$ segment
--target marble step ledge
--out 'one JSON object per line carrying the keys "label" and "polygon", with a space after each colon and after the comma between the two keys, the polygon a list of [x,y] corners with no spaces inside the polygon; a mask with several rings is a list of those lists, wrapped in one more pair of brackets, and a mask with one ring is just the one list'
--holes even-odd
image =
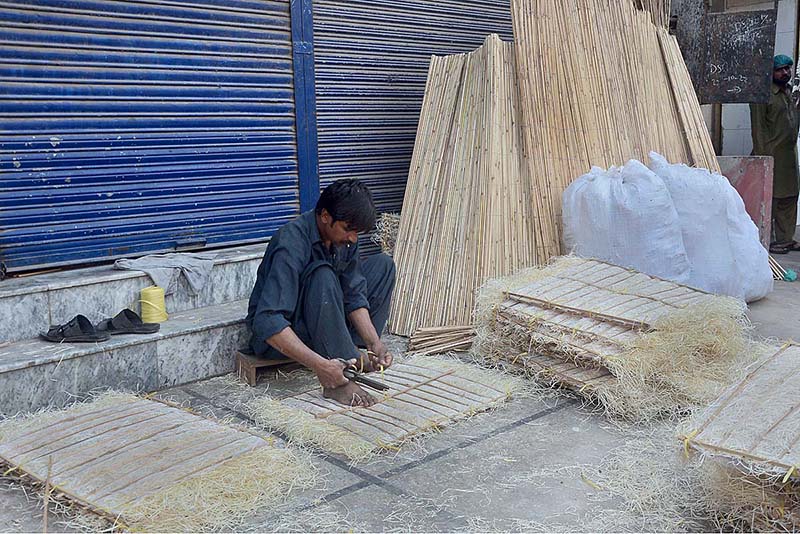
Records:
{"label": "marble step ledge", "polygon": [[[139,297],[141,289],[154,284],[144,272],[113,269],[111,265],[97,267],[68,270],[0,281],[0,317],[5,318],[0,325],[0,344],[35,337],[41,332],[48,330],[50,325],[63,324],[78,314],[83,314],[95,323],[115,315],[126,307],[140,314]],[[193,294],[183,276],[179,277],[178,289],[166,298],[167,312],[174,313],[249,298],[266,244],[257,244],[214,251],[217,256],[208,282],[197,295]]]}
{"label": "marble step ledge", "polygon": [[172,314],[157,333],[145,335],[119,335],[101,343],[52,343],[37,339],[28,339],[0,346],[0,415],[6,416],[47,408],[59,408],[94,391],[110,389],[135,392],[152,391],[234,371],[235,350],[246,344],[248,334],[244,323],[247,307],[246,299]]}

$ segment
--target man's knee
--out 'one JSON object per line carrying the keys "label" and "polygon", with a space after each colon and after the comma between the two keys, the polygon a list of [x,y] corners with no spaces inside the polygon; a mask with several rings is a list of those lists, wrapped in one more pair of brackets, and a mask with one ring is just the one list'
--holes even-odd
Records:
{"label": "man's knee", "polygon": [[392,281],[396,278],[396,267],[395,263],[391,257],[383,253],[379,253],[367,259],[366,262],[370,262],[370,269],[374,271],[375,278],[382,279],[388,279]]}
{"label": "man's knee", "polygon": [[303,277],[303,283],[307,295],[316,297],[323,293],[328,293],[341,294],[341,288],[339,279],[334,270],[329,264],[320,264],[309,270]]}

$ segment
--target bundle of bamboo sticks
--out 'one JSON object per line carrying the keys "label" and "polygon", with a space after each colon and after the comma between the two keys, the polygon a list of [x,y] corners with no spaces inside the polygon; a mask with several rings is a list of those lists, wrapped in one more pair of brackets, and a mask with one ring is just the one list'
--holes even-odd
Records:
{"label": "bundle of bamboo sticks", "polygon": [[474,53],[432,58],[408,180],[395,254],[399,274],[388,327],[392,333],[409,336],[419,327],[470,325],[475,290],[487,279],[500,277],[528,266],[543,264],[560,253],[561,195],[568,184],[595,166],[607,168],[633,158],[644,161],[651,150],[675,161],[719,171],[711,141],[687,70],[674,38],[665,29],[669,0],[511,0],[515,44],[504,43],[493,35]]}
{"label": "bundle of bamboo sticks", "polygon": [[696,165],[718,171],[718,165],[693,87],[676,42],[664,27],[653,24],[650,12],[638,10],[632,2],[619,0],[512,0],[512,16],[522,108],[523,134],[529,175],[533,177],[537,213],[542,223],[537,229],[537,257],[541,263],[560,252],[561,194],[571,182],[594,166],[605,168],[622,164],[632,158],[645,162],[649,151],[657,151],[673,161]]}
{"label": "bundle of bamboo sticks", "polygon": [[535,216],[529,179],[523,172],[518,98],[512,45],[491,34],[481,48],[468,54],[432,58],[406,191],[395,251],[398,273],[389,330],[408,337],[419,327],[464,325],[471,323],[475,289],[486,279],[501,276],[535,263],[534,240]]}
{"label": "bundle of bamboo sticks", "polygon": [[408,345],[408,352],[422,355],[446,353],[453,351],[465,351],[470,349],[475,338],[475,330],[473,326],[452,326],[445,327],[419,328],[412,336]]}
{"label": "bundle of bamboo sticks", "polygon": [[671,14],[671,0],[633,0],[633,3],[636,8],[641,10],[648,11],[651,15],[653,23],[662,27],[668,28]]}

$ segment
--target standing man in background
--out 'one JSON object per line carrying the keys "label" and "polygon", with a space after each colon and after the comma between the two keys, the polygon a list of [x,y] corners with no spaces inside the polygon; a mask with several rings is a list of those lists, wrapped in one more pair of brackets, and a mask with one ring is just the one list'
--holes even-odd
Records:
{"label": "standing man in background", "polygon": [[797,165],[798,109],[792,97],[791,84],[793,60],[785,55],[776,55],[774,59],[771,99],[767,104],[750,104],[753,147],[752,155],[774,157],[773,195],[772,204],[772,226],[774,238],[770,245],[770,253],[784,254],[792,250],[800,250],[800,244],[794,240],[797,218],[798,192],[800,188]]}

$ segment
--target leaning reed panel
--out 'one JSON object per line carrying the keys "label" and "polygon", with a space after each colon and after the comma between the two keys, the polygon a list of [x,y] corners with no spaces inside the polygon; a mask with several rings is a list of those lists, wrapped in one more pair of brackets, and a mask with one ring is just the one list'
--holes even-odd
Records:
{"label": "leaning reed panel", "polygon": [[396,245],[397,280],[389,325],[390,332],[408,336],[421,327],[443,327],[471,324],[475,288],[489,278],[501,276],[536,263],[535,238],[536,217],[530,184],[522,164],[522,141],[519,129],[519,101],[512,45],[491,34],[481,48],[471,53],[432,58],[406,190]]}
{"label": "leaning reed panel", "polygon": [[432,58],[409,176],[397,244],[398,281],[389,324],[390,332],[408,336],[418,328],[470,324],[474,290],[488,279],[503,276],[524,267],[541,264],[560,253],[561,195],[570,182],[596,166],[620,165],[632,158],[644,161],[652,150],[665,155],[668,159],[718,170],[715,154],[689,77],[676,42],[666,31],[668,0],[512,0],[515,45],[506,44],[493,35],[474,53]]}

